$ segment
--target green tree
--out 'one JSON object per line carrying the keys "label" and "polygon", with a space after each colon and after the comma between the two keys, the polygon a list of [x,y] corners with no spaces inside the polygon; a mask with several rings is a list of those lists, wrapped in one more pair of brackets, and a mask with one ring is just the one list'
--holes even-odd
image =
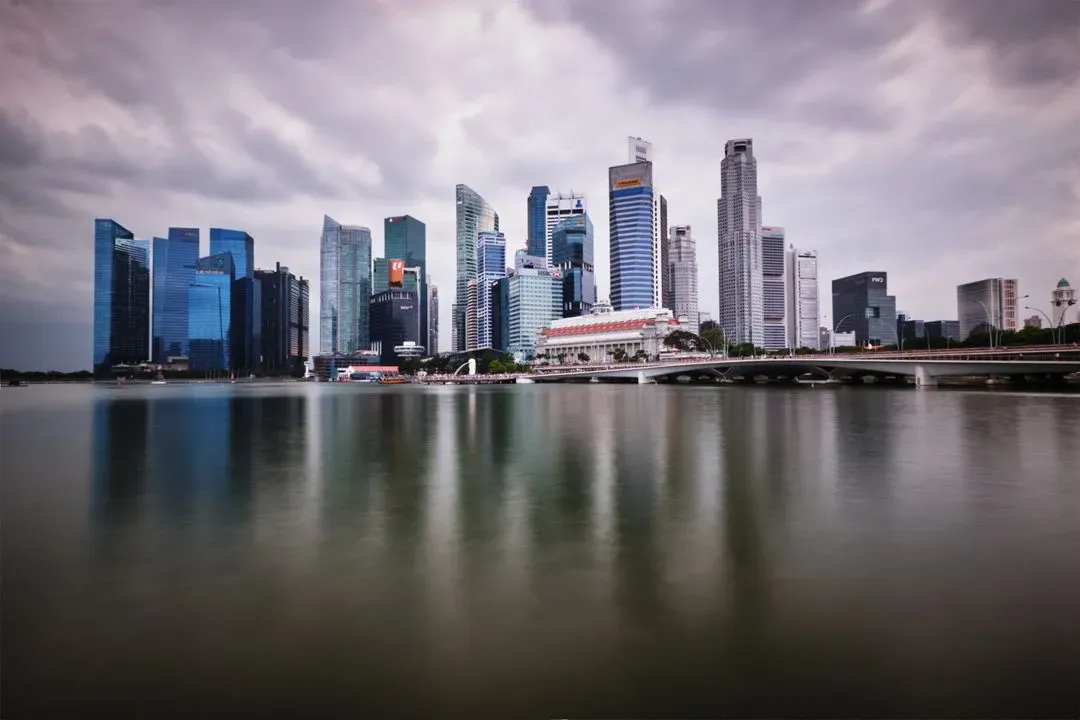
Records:
{"label": "green tree", "polygon": [[723,352],[725,345],[725,337],[723,331],[714,324],[708,328],[703,325],[700,334],[706,345],[706,349],[711,348],[712,351],[719,352]]}
{"label": "green tree", "polygon": [[583,352],[578,352],[577,359],[581,362],[586,363],[590,361],[589,355]]}

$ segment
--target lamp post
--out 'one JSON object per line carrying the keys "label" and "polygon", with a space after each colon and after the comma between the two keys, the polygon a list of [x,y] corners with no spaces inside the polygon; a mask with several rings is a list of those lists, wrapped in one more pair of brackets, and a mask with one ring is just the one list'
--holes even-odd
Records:
{"label": "lamp post", "polygon": [[849,313],[841,318],[835,325],[831,334],[830,335],[830,354],[835,354],[835,336],[843,322],[849,318],[853,317],[858,313]]}
{"label": "lamp post", "polygon": [[1068,299],[1070,300],[1053,301],[1055,306],[1065,305],[1065,307],[1062,311],[1057,324],[1059,342],[1063,345],[1065,341],[1064,336],[1065,319],[1068,312],[1068,309],[1077,303],[1077,301],[1073,299]]}
{"label": "lamp post", "polygon": [[990,311],[986,305],[981,301],[976,299],[975,302],[982,306],[986,314],[989,333],[990,347],[992,350],[995,346],[994,341],[994,327]]}
{"label": "lamp post", "polygon": [[1051,333],[1052,344],[1058,344],[1058,342],[1055,325],[1052,319],[1048,313],[1041,309],[1033,306],[1024,306],[1026,310],[1032,310],[1037,312],[1047,319]]}

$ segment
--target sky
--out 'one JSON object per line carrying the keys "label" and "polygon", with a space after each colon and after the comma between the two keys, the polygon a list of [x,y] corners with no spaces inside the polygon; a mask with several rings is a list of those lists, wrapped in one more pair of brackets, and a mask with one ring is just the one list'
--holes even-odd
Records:
{"label": "sky", "polygon": [[715,314],[718,305],[716,205],[725,140],[753,137],[765,224],[785,227],[790,244],[818,251],[822,313],[829,315],[830,279],[861,271],[885,271],[900,309],[925,320],[956,318],[955,285],[987,277],[1017,277],[1031,304],[1048,310],[1050,291],[1062,275],[1080,285],[1080,1],[1065,0],[304,0],[0,0],[0,368],[76,370],[91,366],[93,219],[111,217],[143,239],[164,234],[169,226],[202,227],[205,253],[210,226],[245,229],[255,237],[257,267],[282,264],[311,280],[312,346],[318,348],[318,247],[323,215],[371,228],[380,255],[384,217],[408,213],[426,222],[429,271],[440,290],[441,350],[449,349],[453,295],[455,184],[466,183],[494,205],[511,248],[525,245],[526,199],[533,184],[585,193],[595,226],[600,297],[608,296],[607,167],[626,162],[628,134],[653,142],[655,178],[669,202],[669,224],[690,224],[697,242],[701,309]]}

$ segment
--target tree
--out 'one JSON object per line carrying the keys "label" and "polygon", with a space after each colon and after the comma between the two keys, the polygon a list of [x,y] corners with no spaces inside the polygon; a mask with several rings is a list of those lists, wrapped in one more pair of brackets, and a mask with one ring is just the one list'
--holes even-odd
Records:
{"label": "tree", "polygon": [[700,332],[701,337],[708,347],[711,347],[712,351],[721,352],[725,346],[725,337],[723,332],[720,328],[716,327],[714,322],[713,326],[707,328],[703,326]]}
{"label": "tree", "polygon": [[674,330],[665,337],[663,342],[665,346],[681,351],[688,351],[697,350],[700,343],[698,336],[687,331],[681,330]]}
{"label": "tree", "polygon": [[639,349],[634,355],[632,359],[633,362],[641,362],[647,360],[648,356],[646,352],[642,349]]}
{"label": "tree", "polygon": [[621,347],[615,349],[612,353],[612,358],[616,363],[620,363],[628,361],[628,356],[625,350]]}
{"label": "tree", "polygon": [[567,356],[565,353],[561,353],[557,355],[557,359],[559,364],[563,364],[564,363]]}
{"label": "tree", "polygon": [[589,355],[583,352],[578,352],[577,359],[581,362],[586,363],[590,361]]}

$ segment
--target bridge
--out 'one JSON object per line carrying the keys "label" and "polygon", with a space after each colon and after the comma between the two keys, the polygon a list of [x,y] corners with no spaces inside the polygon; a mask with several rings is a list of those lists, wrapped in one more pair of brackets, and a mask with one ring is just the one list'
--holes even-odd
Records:
{"label": "bridge", "polygon": [[913,378],[916,386],[935,386],[938,379],[953,377],[1024,378],[1053,379],[1080,372],[1080,347],[1054,345],[1005,348],[966,348],[958,350],[873,352],[739,358],[702,356],[654,363],[547,368],[513,378],[519,383],[558,382],[581,380],[635,380],[639,383],[648,383],[660,378],[711,375],[724,379],[744,378],[793,379],[802,378],[835,381],[865,377],[893,378]]}

